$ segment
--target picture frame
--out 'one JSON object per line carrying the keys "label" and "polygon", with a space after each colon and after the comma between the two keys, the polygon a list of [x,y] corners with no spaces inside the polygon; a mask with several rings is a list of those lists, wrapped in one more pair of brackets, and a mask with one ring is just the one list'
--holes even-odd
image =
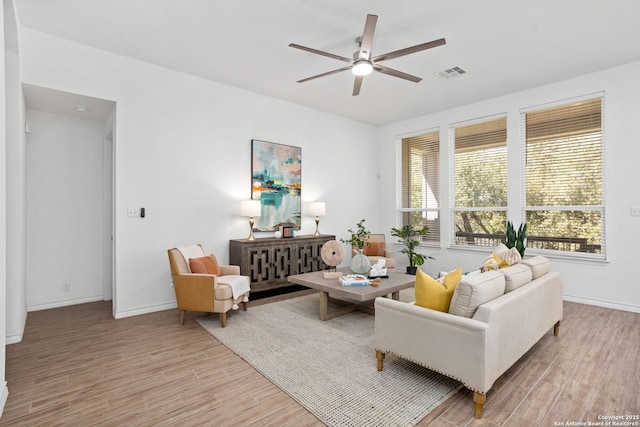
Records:
{"label": "picture frame", "polygon": [[256,139],[251,139],[252,186],[251,190],[252,200],[259,200],[261,204],[261,216],[256,218],[254,231],[279,231],[281,226],[290,226],[294,230],[301,230],[301,200],[302,184],[301,179],[302,157],[301,148],[293,146],[275,143]]}
{"label": "picture frame", "polygon": [[279,230],[282,238],[293,238],[294,236],[294,227],[290,225],[286,225],[282,226],[279,226]]}

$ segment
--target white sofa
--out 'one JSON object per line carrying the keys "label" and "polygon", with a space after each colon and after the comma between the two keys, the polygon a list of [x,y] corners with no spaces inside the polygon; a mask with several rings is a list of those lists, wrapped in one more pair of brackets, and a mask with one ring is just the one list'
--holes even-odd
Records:
{"label": "white sofa", "polygon": [[[391,353],[457,380],[474,392],[475,418],[481,418],[486,395],[496,380],[520,358],[553,327],[555,336],[559,334],[559,323],[563,316],[562,283],[559,273],[549,271],[549,261],[542,257],[536,257],[502,270],[464,276],[454,292],[448,313],[427,309],[413,304],[385,298],[377,298],[375,302],[375,346],[379,372],[383,370],[383,363],[386,353]],[[507,291],[500,295],[500,288]]]}

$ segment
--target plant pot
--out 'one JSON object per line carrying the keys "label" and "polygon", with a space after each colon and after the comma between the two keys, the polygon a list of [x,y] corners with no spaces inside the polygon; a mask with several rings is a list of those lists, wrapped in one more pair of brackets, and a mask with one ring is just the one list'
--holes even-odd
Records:
{"label": "plant pot", "polygon": [[368,274],[371,268],[371,264],[368,258],[364,255],[362,250],[359,250],[357,254],[353,256],[350,266],[351,270],[355,273],[364,275]]}
{"label": "plant pot", "polygon": [[407,266],[406,268],[406,272],[407,274],[416,275],[418,267],[416,266]]}

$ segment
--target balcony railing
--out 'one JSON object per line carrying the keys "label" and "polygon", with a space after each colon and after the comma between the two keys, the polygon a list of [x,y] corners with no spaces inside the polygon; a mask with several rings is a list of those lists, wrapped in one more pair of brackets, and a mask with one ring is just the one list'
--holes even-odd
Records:
{"label": "balcony railing", "polygon": [[[587,238],[563,237],[527,236],[526,242],[527,248],[557,250],[559,251],[591,253],[600,253],[601,249],[601,244],[589,244]],[[460,231],[456,231],[456,245],[462,245],[485,246],[497,246],[500,242],[504,243],[506,239],[505,233],[497,233],[493,234],[483,233],[475,233]]]}

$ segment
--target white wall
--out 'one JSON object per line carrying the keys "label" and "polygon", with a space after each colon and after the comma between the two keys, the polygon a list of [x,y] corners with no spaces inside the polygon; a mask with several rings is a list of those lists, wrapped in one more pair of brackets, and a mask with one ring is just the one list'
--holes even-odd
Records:
{"label": "white wall", "polygon": [[10,249],[7,253],[7,299],[13,303],[7,306],[7,342],[12,343],[21,341],[27,315],[26,292],[26,186],[25,166],[26,155],[24,127],[25,107],[20,83],[19,70],[19,59],[16,52],[7,52],[7,64],[12,64],[7,69],[7,82],[12,82],[7,87],[6,95],[7,105],[7,145],[6,149],[7,163],[6,169],[7,189],[6,199],[7,205],[7,245]]}
{"label": "white wall", "polygon": [[[115,248],[115,316],[120,317],[173,307],[175,303],[166,251],[173,246],[201,241],[207,251],[216,253],[224,261],[228,260],[228,240],[248,235],[247,219],[239,217],[239,201],[250,197],[250,140],[254,138],[302,147],[303,215],[306,211],[306,203],[318,199],[327,202],[327,216],[322,219],[321,231],[344,237],[360,218],[366,218],[372,230],[377,231],[379,224],[376,177],[376,138],[376,128],[368,125],[129,59],[46,35],[21,27],[22,82],[115,101],[117,105],[115,155]],[[146,207],[147,218],[126,218],[127,207]],[[312,217],[303,216],[302,234],[310,234],[316,229]]]}
{"label": "white wall", "polygon": [[19,81],[18,44],[17,25],[13,0],[4,0],[0,12],[0,44],[3,48],[4,55],[0,55],[0,109],[0,170],[7,172],[0,173],[0,415],[2,414],[8,395],[8,390],[6,380],[6,353],[7,333],[14,330],[14,319],[10,319],[7,306],[12,306],[12,313],[23,319],[26,318],[26,307],[19,293],[15,294],[9,291],[13,284],[8,283],[9,276],[7,266],[9,257],[7,249],[8,237],[8,230],[11,224],[8,218],[9,212],[8,198],[11,192],[7,189],[8,181],[8,145],[16,143],[15,138],[19,134],[18,129],[20,124],[16,120],[22,110],[21,105],[17,99],[17,94],[21,95]]}
{"label": "white wall", "polygon": [[[640,193],[637,188],[640,176],[637,160],[640,156],[640,128],[636,125],[640,114],[640,62],[630,64],[541,87],[385,126],[379,131],[380,159],[394,158],[397,139],[402,135],[428,129],[440,129],[442,161],[441,165],[442,207],[449,207],[448,150],[448,129],[450,124],[506,112],[508,116],[508,145],[510,160],[518,161],[519,131],[519,117],[520,109],[599,92],[605,92],[604,105],[606,242],[607,262],[574,261],[558,258],[552,260],[553,268],[563,273],[565,299],[569,300],[640,312],[640,293],[634,278],[637,261],[637,240],[640,236],[640,217],[630,217],[630,206],[640,206]],[[448,237],[449,217],[442,214],[441,234],[443,240],[440,248],[424,250],[437,259],[426,264],[424,269],[433,273],[458,267],[468,270],[477,268],[488,253],[450,249]],[[383,194],[395,194],[396,185],[395,181],[396,165],[392,162],[384,162],[379,166],[382,173],[381,188]],[[396,225],[395,201],[382,205],[381,225],[386,229]],[[513,194],[511,183],[519,183],[519,169],[510,167],[508,172],[510,184],[510,201]],[[509,210],[509,214],[515,223],[519,223],[518,211]],[[450,83],[454,91],[455,79]]]}
{"label": "white wall", "polygon": [[[32,131],[27,135],[26,164],[27,178],[26,182],[27,206],[26,224],[27,234],[27,305],[29,311],[103,299],[104,245],[103,149],[104,121],[93,120],[32,110],[27,110],[26,118]],[[66,291],[63,284],[68,284]]]}

